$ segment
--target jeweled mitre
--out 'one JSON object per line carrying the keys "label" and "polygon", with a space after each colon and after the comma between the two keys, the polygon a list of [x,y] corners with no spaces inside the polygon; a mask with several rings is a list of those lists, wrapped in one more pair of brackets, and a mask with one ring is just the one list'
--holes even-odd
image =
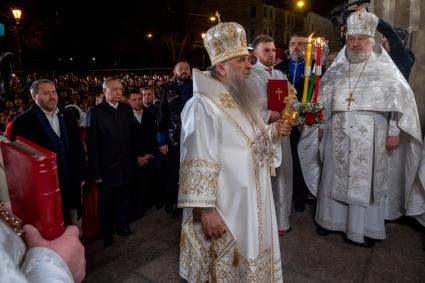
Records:
{"label": "jeweled mitre", "polygon": [[238,57],[242,56],[249,55],[247,47],[247,43],[245,31],[243,27],[239,24],[235,22],[220,22],[215,26],[208,30],[204,38],[204,45],[209,55],[212,65],[232,59]]}
{"label": "jeweled mitre", "polygon": [[351,14],[347,20],[347,36],[352,35],[363,35],[368,36],[373,38],[379,21],[378,17],[372,13],[366,12],[359,12],[359,11]]}

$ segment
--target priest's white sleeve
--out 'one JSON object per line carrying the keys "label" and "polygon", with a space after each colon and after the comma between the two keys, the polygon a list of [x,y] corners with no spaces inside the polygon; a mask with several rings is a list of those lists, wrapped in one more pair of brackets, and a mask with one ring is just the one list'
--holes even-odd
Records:
{"label": "priest's white sleeve", "polygon": [[216,199],[216,194],[220,169],[220,165],[218,149],[219,145],[220,137],[217,120],[209,104],[199,96],[195,96],[186,103],[181,115],[182,121],[181,140],[180,147],[181,151],[180,160],[179,190],[178,203],[178,207],[215,207]]}

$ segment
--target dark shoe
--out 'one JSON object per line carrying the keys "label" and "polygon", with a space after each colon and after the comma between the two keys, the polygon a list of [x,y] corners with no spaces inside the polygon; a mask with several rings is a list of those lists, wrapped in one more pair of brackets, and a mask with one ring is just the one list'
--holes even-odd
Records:
{"label": "dark shoe", "polygon": [[118,229],[116,234],[120,236],[122,236],[126,237],[132,234],[133,233],[130,229],[129,227],[122,229]]}
{"label": "dark shoe", "polygon": [[348,243],[354,246],[366,248],[370,248],[374,247],[375,243],[372,239],[369,240],[365,238],[365,242],[364,243],[360,243],[347,239],[346,238],[347,243]]}
{"label": "dark shoe", "polygon": [[113,245],[114,243],[114,239],[112,238],[105,238],[104,241],[104,248],[106,248]]}
{"label": "dark shoe", "polygon": [[177,218],[182,216],[183,210],[182,208],[176,208],[178,207],[174,208],[173,213],[172,211],[172,216],[173,218]]}
{"label": "dark shoe", "polygon": [[294,208],[296,212],[301,212],[305,211],[305,201],[301,200],[295,200],[294,203]]}
{"label": "dark shoe", "polygon": [[326,236],[330,234],[336,233],[336,232],[326,229],[322,227],[318,227],[316,230],[316,233],[321,236]]}

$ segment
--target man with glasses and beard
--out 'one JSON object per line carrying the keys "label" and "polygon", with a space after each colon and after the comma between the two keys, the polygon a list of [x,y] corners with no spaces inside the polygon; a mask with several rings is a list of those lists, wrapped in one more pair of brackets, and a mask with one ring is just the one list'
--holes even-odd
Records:
{"label": "man with glasses and beard", "polygon": [[[324,103],[326,121],[323,137],[317,151],[312,150],[313,146],[318,144],[318,130],[305,129],[299,144],[299,152],[305,178],[311,191],[318,196],[316,221],[319,226],[317,233],[324,236],[334,232],[344,232],[349,243],[363,247],[372,247],[376,240],[386,239],[385,220],[397,218],[404,214],[415,215],[423,213],[424,200],[420,193],[412,187],[420,159],[422,138],[414,95],[408,84],[387,53],[382,51],[382,46],[375,44],[374,35],[379,20],[374,14],[363,11],[352,13],[347,21],[347,44],[340,52],[332,65],[322,78],[319,94]],[[324,159],[318,161],[319,156]]]}
{"label": "man with glasses and beard", "polygon": [[177,208],[177,201],[179,174],[180,148],[180,140],[181,122],[180,115],[185,104],[192,96],[193,92],[190,67],[187,61],[180,61],[174,67],[174,71],[175,80],[166,84],[160,91],[160,103],[157,120],[157,139],[162,157],[160,168],[160,174],[162,182],[162,187],[165,191],[164,197],[165,199],[165,209],[167,213],[172,213],[173,216],[180,216],[181,210]]}
{"label": "man with glasses and beard", "polygon": [[194,97],[188,101],[182,113],[180,180],[178,206],[184,208],[183,216],[180,249],[180,275],[189,282],[278,282],[282,282],[282,267],[275,211],[271,187],[270,172],[281,163],[281,135],[289,135],[292,127],[281,119],[269,126],[265,124],[261,114],[261,104],[250,79],[251,67],[244,28],[235,22],[222,23],[220,22],[208,31],[203,41],[212,62],[211,71],[204,73],[194,69]]}

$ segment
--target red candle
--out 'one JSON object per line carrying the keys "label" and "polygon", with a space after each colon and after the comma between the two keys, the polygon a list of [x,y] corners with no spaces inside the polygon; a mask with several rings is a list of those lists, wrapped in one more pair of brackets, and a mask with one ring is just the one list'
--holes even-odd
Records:
{"label": "red candle", "polygon": [[319,86],[320,84],[321,70],[321,42],[320,38],[317,38],[316,43],[317,44],[316,49],[316,71],[315,88],[312,102],[317,104]]}

